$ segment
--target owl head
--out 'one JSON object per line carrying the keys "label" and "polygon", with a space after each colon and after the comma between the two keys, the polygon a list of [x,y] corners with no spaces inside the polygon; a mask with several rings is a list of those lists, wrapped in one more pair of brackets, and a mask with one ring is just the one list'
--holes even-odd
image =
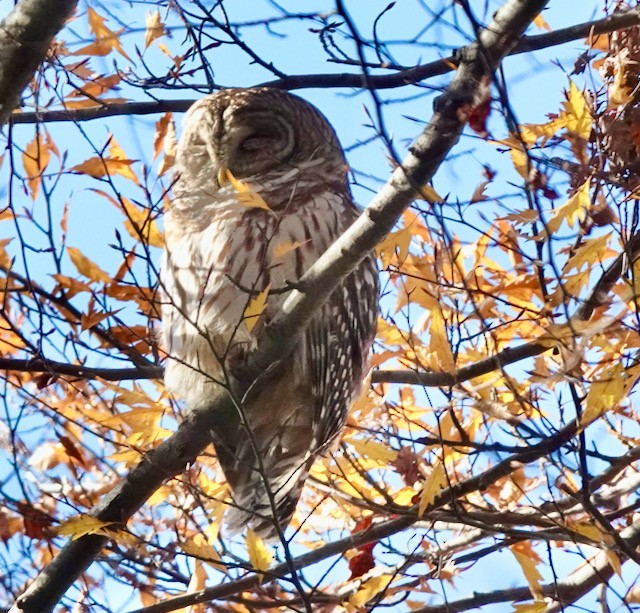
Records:
{"label": "owl head", "polygon": [[182,136],[179,143],[176,160],[178,175],[178,187],[184,190],[203,189],[210,193],[220,188],[226,169],[240,180],[250,179],[253,183],[262,184],[308,170],[316,182],[319,174],[329,181],[337,176],[346,184],[346,161],[335,132],[322,114],[312,105],[300,98],[283,91],[268,88],[227,89],[206,97],[194,104],[185,115]]}

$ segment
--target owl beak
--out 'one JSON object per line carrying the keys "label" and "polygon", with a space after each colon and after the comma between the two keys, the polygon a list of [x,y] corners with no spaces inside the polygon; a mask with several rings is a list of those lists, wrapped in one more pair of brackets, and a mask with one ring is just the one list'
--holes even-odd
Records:
{"label": "owl beak", "polygon": [[228,182],[227,168],[223,166],[222,166],[218,169],[217,176],[217,181],[220,188]]}

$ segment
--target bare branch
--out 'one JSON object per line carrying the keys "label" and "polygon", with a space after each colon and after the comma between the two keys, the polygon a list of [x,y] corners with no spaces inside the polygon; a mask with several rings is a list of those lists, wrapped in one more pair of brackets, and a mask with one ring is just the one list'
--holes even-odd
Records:
{"label": "bare branch", "polygon": [[[339,73],[290,75],[276,80],[266,82],[261,85],[290,90],[316,88],[356,88],[369,87],[373,89],[392,89],[415,84],[428,79],[446,74],[456,68],[460,61],[459,54],[457,54],[388,75],[368,75],[366,84],[362,73]],[[72,121],[77,122],[121,115],[142,115],[169,112],[185,112],[196,100],[160,100],[158,101],[123,103],[91,108],[68,110],[53,110],[17,113],[11,119],[14,124],[23,123]],[[640,8],[625,12],[615,13],[604,18],[534,36],[522,37],[519,42],[507,55],[514,55],[543,49],[563,44],[578,39],[630,28],[640,24]]]}

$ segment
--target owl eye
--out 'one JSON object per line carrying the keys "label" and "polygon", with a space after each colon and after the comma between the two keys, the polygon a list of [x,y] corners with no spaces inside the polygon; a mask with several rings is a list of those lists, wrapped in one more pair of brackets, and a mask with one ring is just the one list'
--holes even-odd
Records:
{"label": "owl eye", "polygon": [[253,152],[258,151],[268,146],[273,142],[275,135],[267,132],[257,132],[244,139],[240,144],[239,149],[245,152]]}

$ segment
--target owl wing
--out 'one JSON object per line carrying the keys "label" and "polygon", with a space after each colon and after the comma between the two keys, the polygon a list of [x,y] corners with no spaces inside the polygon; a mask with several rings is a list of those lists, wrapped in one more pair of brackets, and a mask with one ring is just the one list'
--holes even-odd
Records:
{"label": "owl wing", "polygon": [[368,357],[376,328],[378,313],[378,276],[374,258],[369,256],[360,265],[332,294],[319,313],[313,320],[306,334],[307,357],[314,401],[314,449],[321,451],[328,447],[344,426],[351,403],[358,392],[368,363]]}

